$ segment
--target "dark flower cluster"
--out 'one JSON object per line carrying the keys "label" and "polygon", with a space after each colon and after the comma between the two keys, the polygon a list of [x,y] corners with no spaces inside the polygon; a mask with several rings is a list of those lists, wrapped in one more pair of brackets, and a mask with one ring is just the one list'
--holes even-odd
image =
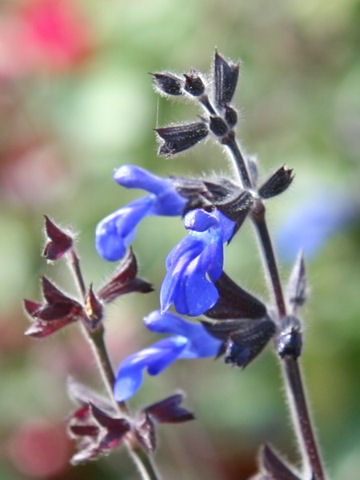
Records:
{"label": "dark flower cluster", "polygon": [[182,393],[177,393],[158,402],[143,408],[134,416],[125,418],[119,417],[119,413],[111,403],[86,387],[70,378],[68,384],[69,395],[81,406],[70,416],[68,428],[70,436],[75,439],[78,445],[78,451],[71,459],[73,464],[95,459],[102,455],[106,455],[126,441],[130,443],[139,442],[146,452],[153,452],[156,448],[156,442],[155,427],[156,423],[181,423],[194,419],[193,414],[180,405],[184,397]]}
{"label": "dark flower cluster", "polygon": [[[96,330],[103,316],[103,305],[112,301],[123,294],[134,292],[147,293],[153,291],[151,284],[137,277],[138,268],[136,258],[131,249],[130,249],[109,280],[95,293],[91,284],[84,292],[84,298],[82,302],[74,299],[57,288],[47,277],[43,276],[41,280],[41,285],[44,299],[42,303],[29,300],[24,301],[25,310],[34,322],[26,331],[26,335],[39,338],[45,337],[74,322],[80,321],[91,330]],[[78,262],[71,235],[61,229],[47,217],[45,217],[45,229],[48,240],[45,246],[43,254],[46,259],[50,261],[57,260],[64,256],[68,255],[71,262]]]}

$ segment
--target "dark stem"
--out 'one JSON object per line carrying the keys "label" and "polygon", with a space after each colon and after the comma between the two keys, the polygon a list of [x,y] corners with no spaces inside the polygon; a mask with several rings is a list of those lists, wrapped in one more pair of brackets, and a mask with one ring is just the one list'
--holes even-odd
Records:
{"label": "dark stem", "polygon": [[247,168],[246,161],[242,154],[240,150],[233,131],[231,131],[228,135],[221,140],[221,143],[227,147],[230,151],[241,179],[244,188],[252,188],[252,184],[249,173]]}
{"label": "dark stem", "polygon": [[[287,387],[287,391],[290,398],[294,413],[293,420],[300,427],[296,431],[299,437],[300,442],[304,447],[308,463],[303,458],[303,462],[309,464],[314,478],[314,480],[325,480],[325,477],[321,459],[310,416],[302,380],[300,368],[296,358],[288,356],[285,356],[283,360],[284,377]],[[267,225],[265,214],[265,207],[261,199],[257,199],[252,211],[252,219],[260,242],[266,269],[270,279],[271,288],[273,292],[280,321],[287,314],[283,291],[276,259],[269,231]],[[244,161],[235,139],[226,144],[229,148],[233,156],[236,166],[245,186],[251,187],[250,178],[247,172],[246,165]]]}
{"label": "dark stem", "polygon": [[[104,328],[101,323],[96,330],[90,330],[87,325],[82,324],[82,330],[85,337],[90,342],[105,386],[111,400],[116,406],[120,414],[128,417],[130,412],[125,402],[115,402],[113,395],[113,389],[115,381],[115,376],[104,340]],[[127,449],[131,457],[136,465],[141,476],[142,480],[160,480],[160,476],[156,470],[151,457],[144,451],[138,443],[134,443],[126,442]],[[83,300],[86,299],[87,292],[80,265],[79,258],[75,250],[71,249],[69,257],[69,265],[74,275],[75,279]]]}
{"label": "dark stem", "polygon": [[295,411],[298,424],[300,431],[299,436],[307,453],[312,472],[315,480],[325,480],[324,472],[311,421],[310,414],[308,408],[299,364],[295,358],[288,356],[284,358],[283,365],[285,379],[289,391],[288,395],[292,401],[292,405]]}
{"label": "dark stem", "polygon": [[199,99],[200,102],[206,110],[206,111],[212,115],[214,115],[217,113],[211,104],[211,103],[207,95],[205,94],[203,94]]}
{"label": "dark stem", "polygon": [[[104,329],[101,324],[95,331],[88,331],[88,336],[90,341],[93,348],[94,353],[97,359],[98,364],[101,368],[101,373],[103,377],[104,383],[108,391],[110,398],[114,399],[113,398],[113,387],[115,383],[115,377],[110,360],[106,346],[104,340]],[[118,407],[120,412],[126,415],[129,415],[129,410],[125,402],[117,402]]]}
{"label": "dark stem", "polygon": [[71,269],[74,275],[75,280],[80,293],[83,300],[85,299],[87,292],[86,293],[86,288],[81,269],[80,264],[79,258],[74,248],[71,248],[70,252],[69,253],[69,261]]}
{"label": "dark stem", "polygon": [[260,199],[255,206],[252,213],[252,217],[260,242],[266,266],[266,269],[270,277],[271,284],[275,299],[280,318],[286,316],[286,310],[282,288],[279,273],[272,243],[265,217],[265,208]]}
{"label": "dark stem", "polygon": [[[325,478],[319,451],[315,437],[310,416],[302,380],[301,373],[297,359],[290,356],[285,356],[283,360],[285,382],[288,388],[287,390],[295,413],[294,418],[299,427],[297,431],[301,444],[304,446],[310,467],[314,476],[314,480],[324,480]],[[265,208],[260,200],[252,212],[252,218],[259,237],[268,273],[269,274],[278,312],[280,318],[286,316],[286,308],[278,268],[270,235],[267,226],[265,215]]]}

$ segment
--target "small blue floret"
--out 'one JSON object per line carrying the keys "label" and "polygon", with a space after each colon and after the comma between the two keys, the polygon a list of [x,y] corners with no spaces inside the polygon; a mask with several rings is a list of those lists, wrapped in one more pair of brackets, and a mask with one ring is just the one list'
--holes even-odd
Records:
{"label": "small blue floret", "polygon": [[230,239],[234,229],[235,223],[217,210],[210,213],[200,209],[196,209],[188,213],[184,219],[184,225],[191,231],[169,254],[166,261],[167,273],[161,286],[160,297],[161,308],[164,313],[173,303],[178,313],[194,316],[198,316],[214,306],[218,299],[219,294],[213,282],[217,281],[222,274],[223,266],[223,243]]}
{"label": "small blue floret", "polygon": [[160,373],[172,363],[178,359],[190,359],[214,356],[218,353],[221,344],[220,340],[216,339],[209,334],[201,324],[194,324],[183,319],[173,314],[168,313],[162,314],[158,311],[154,311],[144,319],[145,325],[152,331],[160,333],[170,333],[175,335],[163,339],[148,347],[126,358],[120,365],[118,371],[114,388],[114,396],[117,401],[124,401],[133,396],[141,385],[143,378],[143,370],[147,369],[149,375],[157,375]]}
{"label": "small blue floret", "polygon": [[146,216],[155,215],[177,216],[183,213],[186,203],[186,199],[181,196],[176,190],[171,180],[162,178],[152,174],[139,167],[128,165],[123,165],[116,170],[114,174],[114,178],[117,183],[128,188],[139,188],[149,191],[150,195],[139,199],[120,209],[106,217],[99,223],[96,229],[96,248],[99,254],[105,259],[110,261],[114,261],[118,260],[124,256],[127,247],[133,240],[136,234],[136,228],[139,222]]}

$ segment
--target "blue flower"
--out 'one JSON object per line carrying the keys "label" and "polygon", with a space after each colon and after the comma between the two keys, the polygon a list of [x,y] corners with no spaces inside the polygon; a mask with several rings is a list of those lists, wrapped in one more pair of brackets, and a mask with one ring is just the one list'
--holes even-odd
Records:
{"label": "blue flower", "polygon": [[120,364],[117,375],[114,387],[114,396],[117,401],[124,401],[133,396],[139,388],[143,380],[143,370],[146,369],[149,375],[157,375],[178,359],[191,359],[215,356],[218,352],[222,342],[210,335],[201,324],[197,324],[189,322],[171,313],[167,313],[161,314],[160,311],[154,311],[144,318],[144,322],[147,328],[152,331],[158,333],[170,333],[175,335],[163,339],[148,347],[128,357]]}
{"label": "blue flower", "polygon": [[190,230],[188,236],[178,243],[169,254],[166,261],[167,272],[161,287],[160,298],[161,310],[166,312],[173,303],[178,313],[194,316],[198,316],[214,306],[220,296],[213,282],[217,281],[222,274],[223,266],[223,243],[230,240],[234,230],[235,223],[217,210],[210,213],[200,209],[189,211],[184,220],[185,227]]}
{"label": "blue flower", "polygon": [[96,232],[96,248],[99,254],[105,259],[110,261],[114,261],[118,260],[124,256],[127,246],[132,242],[136,234],[136,228],[139,222],[146,216],[155,215],[177,216],[183,213],[186,203],[186,199],[177,192],[171,180],[162,178],[152,174],[139,167],[130,165],[123,165],[116,170],[113,176],[114,180],[121,185],[127,188],[139,188],[150,192],[150,195],[141,198],[135,201],[107,216],[97,225]]}
{"label": "blue flower", "polygon": [[277,240],[279,247],[280,254],[285,258],[289,260],[293,259],[301,248],[308,257],[314,256],[331,236],[348,225],[359,215],[358,204],[352,195],[333,192],[329,193],[324,191],[319,193],[297,209],[291,212],[290,217],[281,228],[277,235]]}

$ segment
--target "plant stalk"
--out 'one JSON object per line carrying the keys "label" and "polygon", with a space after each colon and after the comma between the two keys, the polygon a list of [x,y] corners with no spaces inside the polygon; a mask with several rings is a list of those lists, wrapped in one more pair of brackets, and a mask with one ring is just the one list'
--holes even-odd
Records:
{"label": "plant stalk", "polygon": [[[93,351],[105,386],[111,400],[117,408],[120,414],[129,418],[130,412],[126,402],[115,402],[113,395],[113,389],[115,382],[115,377],[104,339],[104,328],[101,322],[98,327],[92,331],[84,324],[82,324],[82,331],[85,337],[89,342]],[[161,480],[160,475],[155,467],[153,460],[147,452],[140,446],[138,442],[126,442],[126,447],[129,454],[136,466],[140,474],[141,480]],[[79,259],[73,247],[70,252],[68,264],[74,275],[75,280],[83,300],[85,301],[87,293],[80,265]]]}
{"label": "plant stalk", "polygon": [[[303,448],[302,452],[303,460],[303,467],[309,465],[314,480],[325,480],[325,476],[321,458],[314,432],[306,397],[300,368],[297,359],[291,356],[285,356],[282,360],[284,376],[284,380],[287,387],[287,393],[293,408],[294,415],[292,417],[296,433]],[[280,320],[287,315],[285,301],[277,263],[271,238],[267,225],[265,213],[265,207],[261,199],[257,199],[252,211],[252,220],[259,239],[266,270],[270,280],[271,289],[273,293],[278,314]],[[242,182],[245,187],[251,186],[250,178],[244,158],[242,155],[234,137],[231,142],[226,143],[230,151]]]}

